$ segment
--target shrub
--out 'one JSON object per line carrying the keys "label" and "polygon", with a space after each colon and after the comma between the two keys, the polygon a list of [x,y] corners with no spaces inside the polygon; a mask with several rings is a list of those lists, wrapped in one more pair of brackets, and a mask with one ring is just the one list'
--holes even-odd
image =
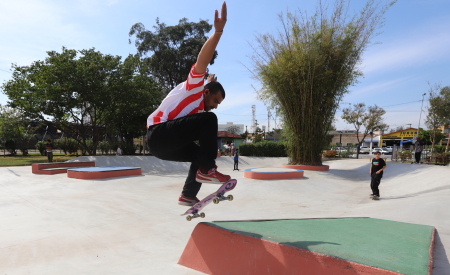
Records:
{"label": "shrub", "polygon": [[102,155],[103,154],[109,154],[109,152],[113,150],[113,149],[111,145],[108,141],[105,140],[98,143],[98,147],[100,150]]}
{"label": "shrub", "polygon": [[57,140],[54,140],[55,147],[60,149],[63,150],[63,151],[65,155],[70,154],[77,152],[78,148],[79,147],[77,142],[72,138],[68,138],[64,137]]}
{"label": "shrub", "polygon": [[16,155],[16,145],[15,141],[11,140],[7,140],[9,141],[6,141],[5,146],[6,150],[12,155]]}
{"label": "shrub", "polygon": [[38,141],[35,145],[35,147],[39,152],[41,156],[45,156],[46,152],[46,141]]}
{"label": "shrub", "polygon": [[398,152],[398,156],[400,157],[401,161],[403,161],[407,160],[412,159],[412,155],[413,155],[411,151],[403,150]]}
{"label": "shrub", "polygon": [[443,145],[436,145],[435,144],[434,149],[433,151],[437,153],[444,153],[445,151],[445,147],[447,146]]}
{"label": "shrub", "polygon": [[285,144],[283,142],[263,141],[262,142],[241,144],[239,147],[239,152],[241,156],[246,156],[267,157],[285,157],[287,156]]}
{"label": "shrub", "polygon": [[336,156],[337,155],[337,151],[333,150],[327,150],[323,151],[322,157],[332,158]]}

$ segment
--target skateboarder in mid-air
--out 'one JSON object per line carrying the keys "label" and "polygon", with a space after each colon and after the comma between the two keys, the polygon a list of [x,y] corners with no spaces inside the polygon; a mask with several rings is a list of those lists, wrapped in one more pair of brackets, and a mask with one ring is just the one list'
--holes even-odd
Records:
{"label": "skateboarder in mid-air", "polygon": [[[230,180],[230,176],[218,172],[215,163],[217,155],[217,139],[218,123],[216,115],[209,111],[217,108],[225,97],[225,90],[214,75],[208,76],[209,83],[203,84],[207,66],[210,62],[223,32],[227,18],[227,11],[226,2],[222,3],[220,18],[216,9],[214,23],[214,32],[204,44],[185,82],[181,83],[170,92],[155,111],[147,118],[147,142],[150,152],[159,159],[182,162],[192,162],[189,171],[182,193],[179,197],[177,204],[191,206],[199,202],[197,195],[201,187],[202,182],[216,183],[223,184]],[[199,140],[199,145],[193,142]]]}
{"label": "skateboarder in mid-air", "polygon": [[386,163],[381,157],[380,159],[381,153],[382,152],[378,151],[374,153],[375,157],[372,160],[370,168],[372,194],[369,197],[375,200],[378,200],[380,196],[379,187],[383,173],[383,171],[386,167]]}

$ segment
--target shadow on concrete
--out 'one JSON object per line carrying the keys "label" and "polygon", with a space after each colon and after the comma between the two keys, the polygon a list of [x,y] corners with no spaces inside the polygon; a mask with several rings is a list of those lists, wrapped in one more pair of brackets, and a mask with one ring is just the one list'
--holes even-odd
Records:
{"label": "shadow on concrete", "polygon": [[[309,247],[325,244],[339,245],[341,244],[318,241],[301,241],[280,243],[277,244],[269,240],[263,239],[263,236],[255,233],[242,231],[233,230],[231,237],[236,233],[251,237],[245,239],[232,237],[217,239],[216,248],[212,248],[209,238],[195,232],[191,236],[199,253],[202,261],[207,267],[211,274],[223,274],[228,273],[233,274],[233,271],[251,274],[296,274],[303,270],[308,270],[314,274],[332,274],[337,271],[345,265],[345,274],[361,274],[347,261],[330,256],[324,258],[323,254],[309,252]],[[230,268],[230,262],[232,262],[232,268]],[[218,247],[224,247],[224,249],[219,249]]]}
{"label": "shadow on concrete", "polygon": [[433,188],[410,194],[406,194],[403,196],[395,197],[383,198],[381,199],[385,200],[402,199],[409,198],[424,194],[437,192],[445,190],[450,189],[450,185],[446,186],[445,186]]}
{"label": "shadow on concrete", "polygon": [[21,177],[20,175],[8,168],[7,169],[7,170],[16,176]]}
{"label": "shadow on concrete", "polygon": [[435,275],[446,275],[450,274],[450,264],[443,244],[439,235],[438,231],[436,231],[435,235],[435,239],[433,255],[433,265],[432,274]]}

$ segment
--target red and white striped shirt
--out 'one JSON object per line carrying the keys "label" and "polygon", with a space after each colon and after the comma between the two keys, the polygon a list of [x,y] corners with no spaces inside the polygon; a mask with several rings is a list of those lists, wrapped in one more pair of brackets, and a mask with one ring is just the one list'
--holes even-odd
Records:
{"label": "red and white striped shirt", "polygon": [[147,118],[147,129],[151,126],[188,115],[204,112],[204,100],[203,96],[205,72],[200,74],[194,72],[195,63],[191,68],[188,78],[185,82],[181,83],[170,92],[155,111]]}

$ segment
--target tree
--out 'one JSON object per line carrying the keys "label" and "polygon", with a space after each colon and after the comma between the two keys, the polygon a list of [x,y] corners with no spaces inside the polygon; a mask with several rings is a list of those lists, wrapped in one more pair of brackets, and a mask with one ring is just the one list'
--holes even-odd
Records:
{"label": "tree", "polygon": [[[160,23],[159,18],[157,18],[154,32],[145,29],[145,26],[141,23],[137,23],[132,26],[129,33],[129,37],[135,36],[134,43],[140,56],[145,56],[150,55],[144,59],[150,70],[151,75],[156,78],[162,89],[164,96],[180,83],[185,81],[189,73],[192,66],[196,61],[199,52],[208,38],[206,34],[210,31],[212,27],[207,20],[201,20],[197,23],[189,22],[187,18],[180,19],[178,25],[172,26],[168,26],[164,23]],[[216,50],[210,63],[212,66],[217,55]],[[132,43],[130,38],[129,43]]]}
{"label": "tree", "polygon": [[239,126],[235,125],[231,125],[233,126],[228,126],[230,127],[226,128],[226,132],[227,131],[233,134],[238,135],[240,130]]}
{"label": "tree", "polygon": [[109,81],[115,85],[110,85],[111,104],[106,110],[104,118],[104,123],[108,126],[110,134],[118,135],[123,143],[122,149],[124,154],[135,154],[134,142],[134,138],[144,136],[146,131],[146,119],[158,106],[162,99],[160,88],[152,78],[148,76],[149,70],[148,66],[136,55],[129,55],[118,67],[111,76]]}
{"label": "tree", "polygon": [[317,12],[309,18],[306,13],[279,15],[284,29],[276,36],[268,34],[257,36],[257,43],[254,47],[255,51],[253,58],[256,78],[261,81],[262,85],[259,95],[262,100],[267,101],[269,106],[278,107],[284,123],[283,129],[287,136],[287,149],[290,163],[296,164],[322,165],[322,149],[327,141],[327,132],[331,127],[335,113],[343,96],[348,92],[348,87],[356,82],[357,78],[362,75],[357,66],[361,60],[362,54],[367,47],[376,30],[383,25],[383,15],[386,11],[395,1],[391,1],[382,7],[373,0],[369,0],[360,13],[351,17],[347,17],[346,0],[337,1],[331,14],[319,1]]}
{"label": "tree", "polygon": [[30,122],[19,109],[10,108],[6,106],[0,106],[0,138],[4,143],[9,142],[10,146],[8,146],[11,154],[14,155],[16,154],[15,150],[17,147],[21,150],[23,155],[27,155],[28,153],[27,147],[28,143],[33,136],[34,132],[40,125],[32,127]]}
{"label": "tree", "polygon": [[426,126],[430,129],[430,138],[432,147],[431,151],[432,153],[435,145],[438,141],[439,135],[442,131],[438,128],[441,126],[449,123],[448,118],[449,115],[445,113],[445,112],[448,107],[446,105],[449,103],[446,103],[445,97],[438,94],[435,92],[441,90],[439,85],[438,84],[430,86],[430,90],[429,105],[428,113],[425,122]]}
{"label": "tree", "polygon": [[[120,56],[105,55],[92,49],[78,51],[63,48],[61,53],[53,51],[47,52],[48,56],[44,61],[35,61],[29,66],[21,66],[13,65],[14,70],[12,79],[2,86],[3,91],[10,99],[9,105],[20,109],[28,117],[44,121],[50,116],[58,128],[62,130],[65,136],[74,138],[83,149],[91,155],[95,155],[98,142],[108,131],[120,134],[129,133],[135,130],[136,124],[145,129],[145,124],[142,113],[146,112],[147,117],[156,104],[160,97],[155,84],[148,76],[148,72],[141,72],[137,70],[140,63],[130,56],[123,65]],[[138,118],[141,122],[134,120],[140,111]],[[139,105],[133,105],[136,101]],[[117,128],[120,123],[122,127]]]}
{"label": "tree", "polygon": [[[381,108],[376,105],[367,107],[364,103],[357,103],[351,107],[343,109],[342,119],[355,127],[357,140],[358,140],[357,157],[359,157],[359,153],[360,147],[365,138],[368,134],[372,133],[377,130],[387,130],[389,126],[384,123],[383,115],[386,113],[384,109]],[[362,130],[363,136],[360,140],[359,134]],[[364,128],[364,130],[361,129]]]}
{"label": "tree", "polygon": [[[444,127],[444,129],[450,126],[450,86],[446,86],[442,88],[441,87],[439,94],[439,98],[440,102],[438,106],[435,106],[438,117],[439,116],[443,123]],[[445,150],[445,152],[448,152],[450,140],[448,133],[447,136],[447,142]]]}
{"label": "tree", "polygon": [[255,143],[257,142],[261,142],[263,139],[263,133],[262,135],[263,131],[258,127],[256,127],[255,132],[252,137],[252,141]]}
{"label": "tree", "polygon": [[435,132],[431,130],[423,130],[422,127],[419,131],[419,135],[421,142],[423,142],[426,144],[432,144],[432,137],[434,134],[435,143],[437,143],[441,141],[441,140],[445,138],[445,135],[439,130]]}

